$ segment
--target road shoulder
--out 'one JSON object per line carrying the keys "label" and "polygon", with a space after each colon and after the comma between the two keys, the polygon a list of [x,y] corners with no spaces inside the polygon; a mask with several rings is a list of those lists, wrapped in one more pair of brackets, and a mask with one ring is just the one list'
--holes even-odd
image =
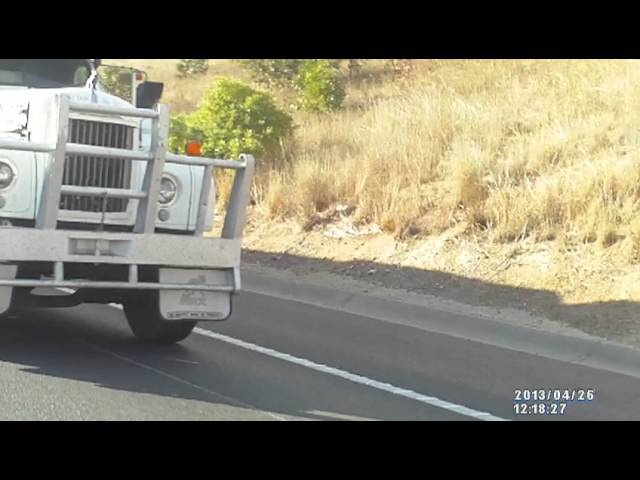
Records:
{"label": "road shoulder", "polygon": [[517,309],[472,305],[431,295],[419,294],[400,289],[392,289],[328,272],[316,270],[303,272],[280,269],[247,260],[243,265],[243,289],[256,293],[300,302],[457,337],[509,349],[640,378],[640,350],[585,333],[577,329]]}

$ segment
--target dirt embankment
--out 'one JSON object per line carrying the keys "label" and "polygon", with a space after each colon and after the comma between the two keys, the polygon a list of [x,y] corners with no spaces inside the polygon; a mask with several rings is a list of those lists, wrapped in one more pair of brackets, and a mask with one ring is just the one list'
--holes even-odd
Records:
{"label": "dirt embankment", "polygon": [[523,311],[535,316],[547,318],[560,325],[633,346],[640,346],[640,267],[624,264],[614,250],[604,250],[594,245],[585,245],[571,250],[563,247],[557,242],[541,242],[525,241],[499,244],[459,234],[465,229],[464,225],[421,240],[399,241],[375,227],[357,228],[346,216],[304,232],[295,222],[269,222],[254,212],[250,217],[246,231],[244,259],[246,263],[282,269],[301,274],[325,272],[363,281],[375,286],[398,289],[418,294],[431,295],[471,305]]}

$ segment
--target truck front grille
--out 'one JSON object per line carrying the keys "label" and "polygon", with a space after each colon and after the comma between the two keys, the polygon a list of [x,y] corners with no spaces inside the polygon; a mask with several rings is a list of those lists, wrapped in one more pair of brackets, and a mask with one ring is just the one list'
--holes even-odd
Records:
{"label": "truck front grille", "polygon": [[[80,155],[67,155],[65,164],[63,180],[63,185],[117,188],[126,189],[130,188],[131,176],[131,162],[126,160]],[[134,128],[129,126],[111,123],[74,119],[70,119],[68,142],[96,146],[127,149],[133,148]],[[87,212],[103,212],[103,198],[64,194],[61,198],[60,209]],[[128,199],[107,198],[105,212],[126,212],[128,204]]]}

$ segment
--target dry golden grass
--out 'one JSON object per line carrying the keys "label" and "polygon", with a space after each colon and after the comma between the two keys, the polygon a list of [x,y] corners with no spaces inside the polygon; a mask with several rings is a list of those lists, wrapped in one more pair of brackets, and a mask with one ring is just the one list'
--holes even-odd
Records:
{"label": "dry golden grass", "polygon": [[[378,86],[378,96],[363,112],[352,108],[331,117],[306,120],[297,131],[286,180],[281,179],[273,186],[294,205],[304,220],[336,202],[358,206],[357,215],[361,221],[371,221],[402,236],[439,231],[460,220],[469,221],[496,241],[508,241],[523,237],[595,242],[605,247],[625,239],[638,247],[637,225],[640,221],[640,139],[637,132],[640,102],[640,61],[427,61],[418,65],[413,81],[400,94],[393,84]],[[283,184],[290,189],[284,195]]]}
{"label": "dry golden grass", "polygon": [[[301,225],[339,204],[356,207],[356,219],[361,222],[373,222],[401,237],[435,233],[465,221],[494,241],[509,241],[520,238],[556,239],[567,244],[591,241],[605,248],[618,244],[632,262],[640,259],[640,137],[637,132],[640,118],[640,62],[628,60],[452,60],[430,61],[416,61],[413,74],[405,81],[393,81],[380,62],[371,62],[363,74],[349,85],[346,109],[336,115],[320,116],[295,113],[297,128],[280,159],[261,159],[255,198],[272,219],[299,218]],[[178,111],[188,111],[214,76],[223,73],[248,80],[232,61],[212,60],[208,76],[191,80],[176,80],[171,63],[146,62],[150,75],[168,83],[165,99]]]}

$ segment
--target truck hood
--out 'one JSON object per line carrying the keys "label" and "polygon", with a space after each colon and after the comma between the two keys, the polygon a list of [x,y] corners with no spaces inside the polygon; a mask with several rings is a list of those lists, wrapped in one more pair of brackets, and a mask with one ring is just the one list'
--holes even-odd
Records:
{"label": "truck hood", "polygon": [[0,86],[0,134],[17,134],[24,137],[28,134],[28,129],[34,128],[44,130],[45,117],[51,114],[49,107],[54,97],[61,94],[66,95],[72,102],[87,103],[119,107],[131,107],[127,101],[105,92],[82,87],[59,88],[47,89],[43,88],[7,87]]}
{"label": "truck hood", "polygon": [[99,90],[93,91],[89,88],[81,87],[57,88],[36,88],[0,86],[0,106],[9,105],[27,105],[32,102],[45,102],[51,99],[54,95],[64,94],[68,96],[72,102],[83,102],[122,107],[132,106],[128,102],[120,98]]}

